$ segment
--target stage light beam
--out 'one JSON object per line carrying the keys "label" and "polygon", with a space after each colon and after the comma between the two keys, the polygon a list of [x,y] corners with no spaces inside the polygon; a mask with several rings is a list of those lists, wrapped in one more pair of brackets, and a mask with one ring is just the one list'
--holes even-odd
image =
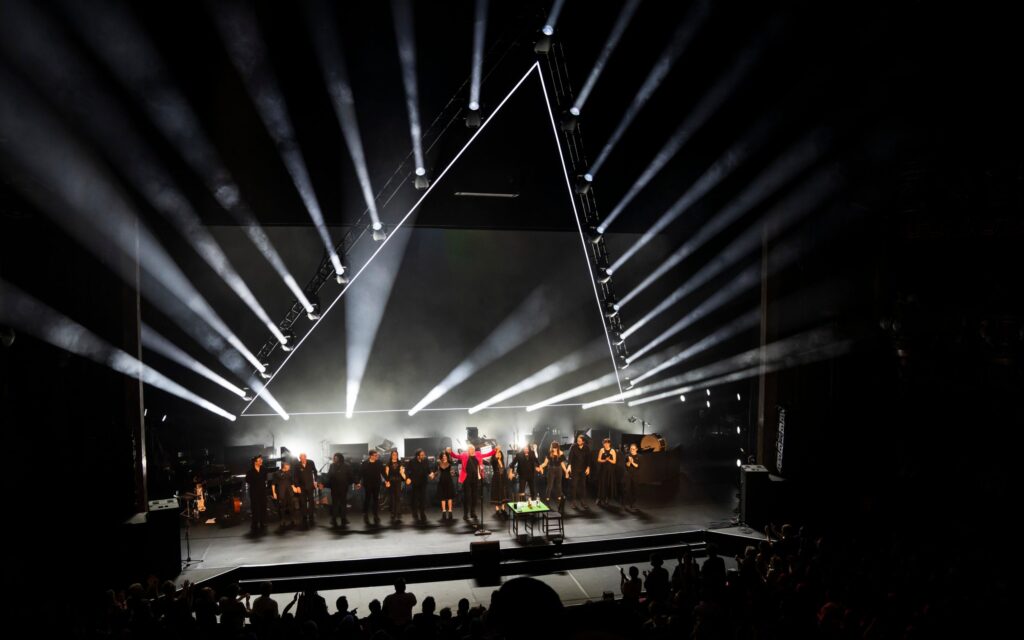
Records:
{"label": "stage light beam", "polygon": [[486,33],[488,6],[488,0],[476,0],[475,7],[474,27],[470,94],[468,107],[470,111],[478,111],[480,107],[481,88],[484,48]]}
{"label": "stage light beam", "polygon": [[620,11],[612,30],[584,84],[569,111],[571,116],[579,116],[587,100],[620,40],[640,3],[640,0],[627,0]]}

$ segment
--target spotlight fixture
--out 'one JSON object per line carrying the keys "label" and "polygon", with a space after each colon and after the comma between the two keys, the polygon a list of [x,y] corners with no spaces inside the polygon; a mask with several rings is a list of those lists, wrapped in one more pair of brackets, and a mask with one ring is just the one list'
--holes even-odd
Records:
{"label": "spotlight fixture", "polygon": [[339,285],[343,285],[348,283],[349,279],[346,274],[346,269],[343,265],[340,271],[336,273],[335,277],[336,281]]}
{"label": "spotlight fixture", "polygon": [[736,431],[737,431],[737,435],[741,435],[742,431],[740,426],[737,426]]}
{"label": "spotlight fixture", "polygon": [[576,115],[570,112],[563,116],[560,125],[561,129],[566,132],[572,132],[576,130],[578,123],[578,109]]}
{"label": "spotlight fixture", "polygon": [[534,49],[535,53],[540,54],[545,54],[549,53],[551,46],[551,40],[550,35],[553,34],[553,29],[551,33],[542,33],[538,38],[535,44]]}
{"label": "spotlight fixture", "polygon": [[609,268],[600,268],[598,271],[598,281],[602,284],[609,282],[612,276],[612,270]]}
{"label": "spotlight fixture", "polygon": [[707,408],[710,408],[711,406],[710,400],[706,401]]}
{"label": "spotlight fixture", "polygon": [[739,393],[737,393],[736,396],[737,401],[741,401],[741,394]]}
{"label": "spotlight fixture", "polygon": [[611,336],[612,340],[612,345],[616,346],[624,345],[625,339],[620,332],[613,332]]}
{"label": "spotlight fixture", "polygon": [[709,396],[710,396],[710,389],[708,389],[710,388],[706,389],[706,395]]}
{"label": "spotlight fixture", "polygon": [[[263,379],[265,380],[269,380],[272,376],[268,371],[264,370],[265,371],[258,371],[259,376]],[[264,364],[264,368],[268,367],[270,366],[265,363]]]}
{"label": "spotlight fixture", "polygon": [[603,234],[598,228],[594,227],[589,227],[586,232],[588,237],[592,243],[596,244],[600,242],[603,238]]}
{"label": "spotlight fixture", "polygon": [[378,224],[374,224],[372,228],[372,236],[373,240],[378,242],[382,242],[387,239],[387,234],[382,225]]}
{"label": "spotlight fixture", "polygon": [[685,394],[681,395],[680,396],[680,401],[682,402],[686,402],[686,398]]}
{"label": "spotlight fixture", "polygon": [[604,304],[604,313],[605,317],[609,319],[613,318],[618,315],[618,305],[611,300],[606,300]]}
{"label": "spotlight fixture", "polygon": [[162,422],[166,422],[167,416],[167,414],[163,414],[161,421]]}
{"label": "spotlight fixture", "polygon": [[254,400],[254,396],[249,388],[243,388],[243,394],[242,399],[246,402],[250,402]]}
{"label": "spotlight fixture", "polygon": [[581,175],[577,176],[576,183],[576,192],[582,195],[587,193],[590,191],[593,180],[593,176],[589,172]]}
{"label": "spotlight fixture", "polygon": [[479,128],[482,123],[482,117],[480,111],[480,105],[476,102],[470,102],[467,115],[465,117],[465,123],[468,128]]}
{"label": "spotlight fixture", "polygon": [[416,176],[414,179],[414,187],[418,190],[426,190],[429,186],[430,182],[425,169],[421,167],[416,169]]}
{"label": "spotlight fixture", "polygon": [[307,318],[311,321],[316,321],[320,319],[321,315],[321,308],[318,298],[317,300],[315,296],[309,297],[311,308],[307,313]]}
{"label": "spotlight fixture", "polygon": [[740,458],[737,458],[736,462],[736,466],[738,467],[742,467],[742,462]]}
{"label": "spotlight fixture", "polygon": [[282,351],[289,352],[293,350],[296,342],[296,337],[294,333],[291,329],[284,329],[281,334],[286,338],[285,342],[281,343],[281,347]]}

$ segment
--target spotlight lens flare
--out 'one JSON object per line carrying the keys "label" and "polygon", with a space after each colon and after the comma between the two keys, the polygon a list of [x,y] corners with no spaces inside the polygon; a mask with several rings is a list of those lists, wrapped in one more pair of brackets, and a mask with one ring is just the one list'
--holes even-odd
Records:
{"label": "spotlight lens flare", "polygon": [[415,170],[415,175],[419,176],[423,176],[427,173],[426,172],[425,168],[421,167],[417,167]]}
{"label": "spotlight lens flare", "polygon": [[553,35],[554,31],[554,27],[552,25],[548,24],[543,26],[542,31],[543,35],[549,36]]}
{"label": "spotlight lens flare", "polygon": [[580,109],[574,106],[569,109],[569,113],[573,116],[579,116],[580,114]]}
{"label": "spotlight lens flare", "polygon": [[471,101],[468,106],[469,110],[474,111],[475,111],[479,110],[480,104],[476,101]]}

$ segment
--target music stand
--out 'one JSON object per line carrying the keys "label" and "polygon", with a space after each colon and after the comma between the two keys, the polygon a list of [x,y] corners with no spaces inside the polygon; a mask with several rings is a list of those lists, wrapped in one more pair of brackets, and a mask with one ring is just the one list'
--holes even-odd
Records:
{"label": "music stand", "polygon": [[190,543],[190,527],[192,518],[189,503],[190,498],[178,495],[179,501],[185,501],[185,509],[179,513],[179,516],[184,518],[185,528],[186,559],[182,560],[182,569],[188,569],[194,564],[198,564],[204,561],[200,559],[194,560],[191,558]]}

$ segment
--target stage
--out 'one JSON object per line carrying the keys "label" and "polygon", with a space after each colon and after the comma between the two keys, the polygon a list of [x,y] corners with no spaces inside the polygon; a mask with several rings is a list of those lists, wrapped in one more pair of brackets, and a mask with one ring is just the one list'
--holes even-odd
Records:
{"label": "stage", "polygon": [[[495,518],[492,505],[485,503],[486,514],[481,523],[491,534],[475,535],[475,527],[463,520],[461,504],[457,501],[453,521],[441,522],[438,505],[428,504],[426,525],[416,524],[404,503],[401,524],[390,525],[390,513],[382,508],[380,526],[366,526],[362,520],[361,501],[349,493],[349,527],[331,528],[329,512],[322,508],[318,510],[315,526],[307,530],[297,527],[281,531],[275,519],[271,519],[263,533],[252,533],[247,518],[228,528],[217,524],[192,524],[189,529],[191,563],[179,579],[199,579],[244,566],[342,562],[356,560],[466,553],[471,542],[482,540],[498,540],[502,549],[549,544],[541,538],[528,542],[509,533],[508,520]],[[681,475],[679,489],[668,499],[658,499],[663,487],[642,487],[636,511],[629,512],[616,503],[602,508],[589,499],[589,511],[565,509],[565,544],[701,531],[728,529],[736,515],[738,487],[734,482],[724,481],[723,469],[715,469],[713,483],[702,473],[704,482],[691,481],[690,476]],[[182,559],[189,557],[182,528]]]}

